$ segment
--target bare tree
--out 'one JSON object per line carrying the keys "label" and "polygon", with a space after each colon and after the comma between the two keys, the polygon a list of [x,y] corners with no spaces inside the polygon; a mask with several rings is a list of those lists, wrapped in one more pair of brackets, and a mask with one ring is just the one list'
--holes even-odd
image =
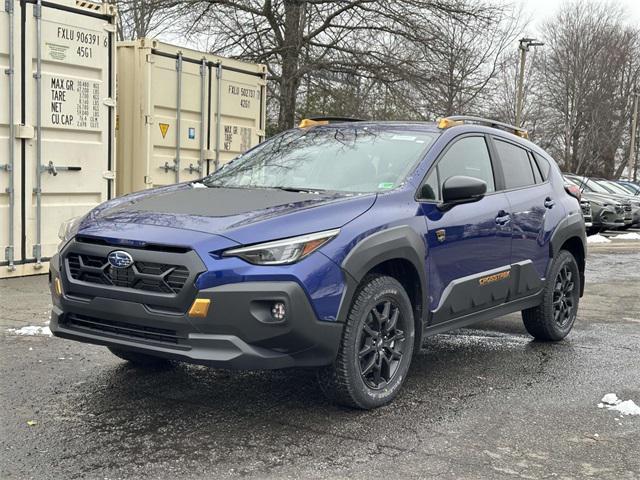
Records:
{"label": "bare tree", "polygon": [[278,115],[277,130],[291,128],[294,123],[301,85],[307,76],[317,76],[370,79],[374,84],[384,84],[386,90],[394,90],[399,82],[420,78],[422,82],[429,80],[419,72],[429,61],[426,56],[417,54],[437,40],[438,29],[434,27],[436,20],[464,23],[472,21],[489,22],[500,9],[481,0],[347,0],[338,2],[326,0],[208,0],[200,2],[200,9],[192,13],[200,19],[201,33],[207,32],[213,35],[217,42],[213,49],[217,52],[267,64],[274,86],[270,91],[277,104]]}
{"label": "bare tree", "polygon": [[630,93],[640,74],[640,51],[638,47],[639,30],[624,26],[623,11],[609,4],[590,4],[590,8],[585,8],[582,2],[575,1],[564,5],[556,16],[544,26],[544,37],[546,42],[544,59],[537,77],[541,87],[537,100],[543,108],[539,123],[545,142],[567,171],[612,177],[617,173],[616,166],[621,160],[630,117]]}
{"label": "bare tree", "polygon": [[118,36],[120,40],[128,40],[165,34],[173,30],[185,29],[189,28],[183,21],[189,2],[185,1],[165,0],[114,0],[113,3],[117,6],[119,14]]}
{"label": "bare tree", "polygon": [[519,13],[511,8],[498,5],[490,16],[472,17],[463,22],[448,16],[436,19],[433,24],[435,34],[432,42],[418,45],[420,55],[428,66],[421,71],[428,74],[428,81],[415,82],[432,113],[439,115],[447,115],[473,113],[487,110],[485,105],[490,95],[489,83],[496,77],[503,67],[503,58],[505,51],[514,41],[522,29]]}

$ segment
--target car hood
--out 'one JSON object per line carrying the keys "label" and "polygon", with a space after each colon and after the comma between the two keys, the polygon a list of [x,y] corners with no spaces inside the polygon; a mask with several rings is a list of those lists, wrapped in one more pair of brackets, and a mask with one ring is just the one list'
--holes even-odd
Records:
{"label": "car hood", "polygon": [[[198,183],[186,183],[140,192],[106,202],[95,209],[81,222],[78,233],[93,236],[100,236],[100,230],[112,232],[114,225],[127,225],[130,232],[132,224],[139,226],[150,225],[223,236],[240,244],[254,243],[341,227],[371,208],[376,198],[376,194],[361,194],[292,192],[275,189],[225,188],[207,188]],[[156,242],[162,239],[148,239]]]}
{"label": "car hood", "polygon": [[621,203],[619,199],[616,198],[612,195],[606,195],[597,193],[589,192],[583,192],[581,197],[587,200],[594,200],[600,202],[605,202],[613,205]]}

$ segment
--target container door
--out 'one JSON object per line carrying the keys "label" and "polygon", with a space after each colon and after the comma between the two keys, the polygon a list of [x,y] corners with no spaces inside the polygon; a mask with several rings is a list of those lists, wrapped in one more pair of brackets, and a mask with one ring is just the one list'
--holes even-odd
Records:
{"label": "container door", "polygon": [[16,263],[20,261],[21,222],[19,201],[20,197],[20,150],[16,126],[19,122],[20,107],[18,86],[19,62],[19,31],[20,5],[18,1],[11,0],[5,4],[5,8],[0,12],[0,249],[0,277],[12,274],[16,268]]}
{"label": "container door", "polygon": [[25,243],[23,247],[26,260],[35,264],[35,268],[55,253],[59,241],[57,234],[60,224],[69,218],[84,214],[110,196],[111,161],[113,149],[113,113],[114,102],[112,97],[113,35],[112,17],[101,14],[101,5],[93,5],[91,10],[75,10],[75,2],[46,3],[42,5],[26,3],[24,7],[25,28],[22,47],[24,74],[25,123],[34,127],[34,137],[25,141],[23,183],[25,191],[23,211]]}
{"label": "container door", "polygon": [[145,184],[152,186],[161,186],[201,178],[204,174],[204,158],[208,95],[208,85],[206,61],[186,58],[179,54],[175,56],[165,56],[157,53],[154,57],[151,77],[152,121],[151,130],[152,156],[145,179]]}
{"label": "container door", "polygon": [[242,72],[223,66],[217,67],[211,67],[218,98],[212,107],[211,131],[210,136],[212,140],[209,147],[212,151],[213,161],[209,165],[210,172],[261,142],[264,138],[264,127],[263,123],[265,107],[265,97],[264,93],[266,83],[262,75]]}

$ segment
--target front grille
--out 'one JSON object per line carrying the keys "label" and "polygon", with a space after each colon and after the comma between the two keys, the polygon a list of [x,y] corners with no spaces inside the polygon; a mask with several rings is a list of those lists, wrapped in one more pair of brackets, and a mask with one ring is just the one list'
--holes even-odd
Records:
{"label": "front grille", "polygon": [[83,315],[73,314],[68,314],[65,318],[64,323],[68,328],[87,331],[87,330],[130,338],[148,340],[165,343],[177,344],[179,339],[175,330],[144,326],[109,320],[100,319]]}
{"label": "front grille", "polygon": [[581,208],[583,215],[588,216],[590,216],[592,212],[591,209],[590,203],[588,202],[581,202]]}
{"label": "front grille", "polygon": [[624,210],[627,212],[631,212],[632,211],[632,207],[630,203],[629,203],[622,205],[624,206]]}
{"label": "front grille", "polygon": [[128,288],[159,293],[178,294],[184,287],[189,277],[189,271],[185,266],[136,261],[131,267],[120,269],[113,268],[108,262],[107,257],[75,253],[68,253],[66,258],[70,275],[73,279],[90,283],[111,286]]}
{"label": "front grille", "polygon": [[616,213],[618,214],[622,214],[624,213],[624,209],[622,205],[616,205],[615,208]]}

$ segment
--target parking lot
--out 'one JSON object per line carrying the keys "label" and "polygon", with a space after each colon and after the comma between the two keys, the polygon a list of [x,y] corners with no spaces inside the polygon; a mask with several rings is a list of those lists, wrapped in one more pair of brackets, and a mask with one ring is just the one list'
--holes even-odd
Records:
{"label": "parking lot", "polygon": [[1,454],[0,478],[98,479],[141,478],[447,478],[585,478],[640,479],[640,416],[626,416],[597,406],[604,394],[615,393],[620,399],[640,402],[640,241],[615,241],[590,246],[586,288],[575,329],[566,341],[556,344],[535,343],[526,333],[517,314],[428,339],[425,352],[416,358],[402,395],[392,405],[368,413],[335,407],[322,396],[312,371],[232,372],[182,365],[166,372],[134,370],[102,348],[40,335],[17,335],[15,330],[26,326],[46,326],[49,300],[45,275],[0,281]]}

